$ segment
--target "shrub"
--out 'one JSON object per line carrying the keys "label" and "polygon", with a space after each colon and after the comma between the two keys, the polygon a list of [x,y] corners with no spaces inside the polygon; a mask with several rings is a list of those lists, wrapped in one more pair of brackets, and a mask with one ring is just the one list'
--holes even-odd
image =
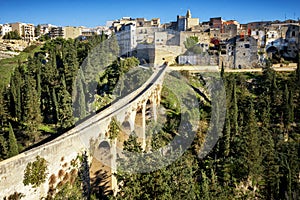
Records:
{"label": "shrub", "polygon": [[47,162],[45,159],[38,156],[36,157],[36,161],[28,163],[25,170],[24,174],[24,178],[23,183],[25,186],[31,184],[34,188],[38,187],[44,182],[45,182],[47,174]]}

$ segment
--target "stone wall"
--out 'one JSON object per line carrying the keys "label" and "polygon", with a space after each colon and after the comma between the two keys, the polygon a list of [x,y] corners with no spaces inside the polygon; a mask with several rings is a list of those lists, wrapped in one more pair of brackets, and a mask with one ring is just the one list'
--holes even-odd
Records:
{"label": "stone wall", "polygon": [[218,56],[216,55],[210,55],[207,53],[201,53],[203,54],[191,55],[182,55],[178,57],[178,62],[180,65],[183,64],[199,65],[201,66],[214,65],[218,65]]}
{"label": "stone wall", "polygon": [[210,42],[210,36],[208,32],[192,32],[186,31],[188,32],[180,32],[180,46],[184,47],[184,43],[186,40],[188,38],[192,36],[197,36],[200,44],[209,44]]}
{"label": "stone wall", "polygon": [[133,56],[137,57],[140,61],[141,64],[144,64],[144,62],[149,63],[154,63],[155,49],[155,48],[154,44],[138,44],[137,47],[136,52],[133,53]]}
{"label": "stone wall", "polygon": [[6,50],[15,51],[23,51],[30,43],[27,42],[23,40],[6,40],[0,39],[0,51],[8,51]]}
{"label": "stone wall", "polygon": [[176,57],[181,54],[183,53],[184,49],[180,46],[176,46],[156,45],[155,48],[155,59],[154,64],[157,65],[161,65],[166,62],[171,63],[169,64],[176,63]]}

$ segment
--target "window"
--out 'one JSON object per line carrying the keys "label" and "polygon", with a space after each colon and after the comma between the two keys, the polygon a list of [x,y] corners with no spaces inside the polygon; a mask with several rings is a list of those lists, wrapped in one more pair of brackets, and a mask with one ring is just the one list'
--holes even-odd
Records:
{"label": "window", "polygon": [[294,37],[295,37],[296,33],[295,35],[295,31],[292,31],[292,32],[291,36]]}
{"label": "window", "polygon": [[250,48],[250,44],[245,44],[244,47],[246,48]]}

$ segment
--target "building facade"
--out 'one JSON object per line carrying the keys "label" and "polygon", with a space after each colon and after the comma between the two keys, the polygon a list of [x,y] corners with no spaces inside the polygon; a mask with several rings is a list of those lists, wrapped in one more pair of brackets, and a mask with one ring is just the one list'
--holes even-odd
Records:
{"label": "building facade", "polygon": [[27,41],[31,41],[35,40],[35,26],[32,24],[30,24],[17,22],[16,23],[12,23],[10,24],[12,28],[12,31],[17,31],[23,40]]}
{"label": "building facade", "polygon": [[2,38],[6,33],[7,35],[7,33],[12,31],[12,29],[11,25],[7,24],[3,24],[3,26],[1,23],[0,28],[0,38]]}

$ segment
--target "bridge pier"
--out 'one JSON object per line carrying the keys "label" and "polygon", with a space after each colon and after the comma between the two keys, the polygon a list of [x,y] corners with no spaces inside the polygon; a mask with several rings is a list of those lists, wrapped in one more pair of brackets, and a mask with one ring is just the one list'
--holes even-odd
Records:
{"label": "bridge pier", "polygon": [[147,101],[143,102],[137,107],[136,117],[135,115],[135,126],[134,131],[138,138],[138,142],[142,143],[141,144],[142,149],[145,150],[146,146],[146,102]]}

